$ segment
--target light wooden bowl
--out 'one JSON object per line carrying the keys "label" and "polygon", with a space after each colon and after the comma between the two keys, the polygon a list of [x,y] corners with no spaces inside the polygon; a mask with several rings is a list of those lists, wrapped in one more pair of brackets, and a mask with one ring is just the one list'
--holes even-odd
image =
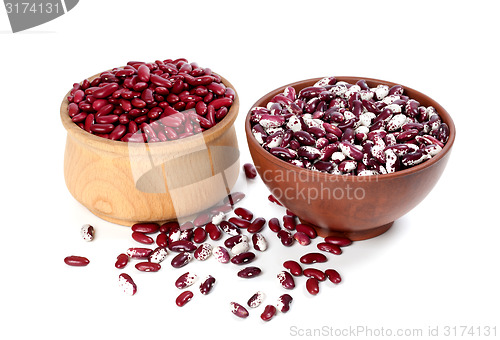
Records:
{"label": "light wooden bowl", "polygon": [[[228,194],[236,182],[239,172],[239,152],[234,123],[239,111],[239,99],[237,95],[226,117],[212,128],[200,134],[174,141],[154,143],[130,143],[105,139],[86,132],[72,122],[68,114],[68,93],[65,97],[60,108],[61,121],[67,132],[67,136],[64,163],[64,173],[66,184],[73,197],[98,217],[111,222],[129,226],[138,222],[159,222],[190,217],[216,204]],[[228,87],[234,88],[226,79],[222,78],[223,83]]]}

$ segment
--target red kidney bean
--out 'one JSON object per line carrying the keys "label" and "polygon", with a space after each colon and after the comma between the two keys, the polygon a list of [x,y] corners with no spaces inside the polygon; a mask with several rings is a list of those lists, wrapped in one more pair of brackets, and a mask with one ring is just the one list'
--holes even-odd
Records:
{"label": "red kidney bean", "polygon": [[288,312],[292,303],[293,299],[289,294],[282,294],[278,299],[277,305],[277,309],[281,312],[284,313]]}
{"label": "red kidney bean", "polygon": [[303,272],[301,267],[300,264],[295,261],[291,260],[288,260],[283,263],[283,267],[289,270],[292,275],[297,276],[301,276]]}
{"label": "red kidney bean", "polygon": [[268,196],[268,199],[269,201],[274,203],[280,206],[284,206],[274,197],[275,196],[271,194],[271,195]]}
{"label": "red kidney bean", "polygon": [[143,259],[148,258],[151,254],[153,250],[154,249],[144,248],[140,248],[134,247],[132,248],[128,248],[127,252],[126,253],[129,257],[137,259]]}
{"label": "red kidney bean", "polygon": [[99,99],[102,98],[108,97],[109,96],[114,92],[119,89],[119,85],[115,83],[112,83],[99,88],[92,92],[92,96]]}
{"label": "red kidney bean", "polygon": [[226,197],[225,197],[223,201],[225,204],[230,203],[228,204],[234,205],[240,201],[245,197],[245,194],[241,192],[235,192],[233,193],[232,193]]}
{"label": "red kidney bean", "polygon": [[317,248],[320,250],[332,253],[332,254],[339,255],[342,253],[342,249],[337,245],[325,242],[323,242],[317,244]]}
{"label": "red kidney bean", "polygon": [[213,248],[212,253],[218,262],[223,263],[228,263],[230,260],[230,256],[226,248],[225,248],[221,246],[217,246]]}
{"label": "red kidney bean", "polygon": [[202,213],[198,215],[193,222],[193,225],[199,227],[197,226],[202,226],[207,224],[207,223],[211,221],[212,216],[210,214],[206,213]]}
{"label": "red kidney bean", "polygon": [[311,277],[307,279],[306,284],[306,288],[308,292],[312,295],[317,295],[319,292],[319,282],[315,277]]}
{"label": "red kidney bean", "polygon": [[114,140],[119,140],[124,136],[127,131],[127,127],[124,125],[117,125],[109,135],[109,139]]}
{"label": "red kidney bean", "polygon": [[248,242],[248,237],[245,235],[235,235],[237,236],[233,236],[225,240],[224,243],[225,247],[230,248],[234,247],[237,244],[243,242]]}
{"label": "red kidney bean", "polygon": [[133,233],[132,231],[132,238],[136,241],[140,243],[146,244],[150,244],[154,243],[154,240],[150,237],[146,235],[143,233],[134,231]]}
{"label": "red kidney bean", "polygon": [[325,242],[343,247],[348,246],[352,244],[352,241],[349,239],[345,237],[332,236],[328,236],[324,238],[324,240]]}
{"label": "red kidney bean", "polygon": [[295,232],[293,236],[294,238],[300,245],[305,246],[310,244],[311,242],[310,238],[304,233],[302,232]]}
{"label": "red kidney bean", "polygon": [[88,265],[90,261],[85,257],[72,255],[65,258],[64,261],[67,265],[74,266],[86,266]]}
{"label": "red kidney bean", "polygon": [[146,272],[156,272],[160,270],[161,269],[161,265],[159,263],[147,262],[140,262],[135,265],[136,269]]}
{"label": "red kidney bean", "polygon": [[261,272],[262,272],[260,268],[254,266],[250,266],[244,268],[237,273],[237,276],[243,278],[252,278],[261,274]]}
{"label": "red kidney bean", "polygon": [[291,246],[294,242],[294,240],[293,235],[287,230],[283,229],[277,232],[277,236],[280,240],[283,245],[289,247],[287,246]]}
{"label": "red kidney bean", "polygon": [[250,221],[253,219],[253,213],[249,210],[242,207],[239,207],[234,210],[234,213],[241,218],[245,220]]}
{"label": "red kidney bean", "polygon": [[252,241],[254,249],[258,251],[265,251],[267,248],[267,242],[265,238],[262,234],[256,233],[252,235]]}
{"label": "red kidney bean", "polygon": [[95,133],[102,134],[106,134],[112,132],[114,129],[115,128],[113,124],[94,124],[90,126],[90,130]]}
{"label": "red kidney bean", "polygon": [[177,268],[178,268],[182,267],[186,265],[192,260],[193,256],[191,253],[187,252],[182,252],[184,253],[180,253],[173,258],[171,262],[172,267]]}
{"label": "red kidney bean", "polygon": [[76,114],[72,119],[73,122],[78,123],[86,120],[88,114],[84,112],[83,112]]}
{"label": "red kidney bean", "polygon": [[171,230],[178,230],[180,226],[178,222],[179,221],[169,221],[171,222],[167,222],[161,225],[159,229],[160,232],[169,234]]}
{"label": "red kidney bean", "polygon": [[137,232],[148,234],[149,233],[154,233],[158,232],[160,227],[158,224],[154,223],[136,223],[131,227],[132,231]]}
{"label": "red kidney bean", "polygon": [[68,106],[68,112],[70,117],[73,117],[78,114],[80,109],[79,109],[78,105],[74,103],[70,103]]}
{"label": "red kidney bean", "polygon": [[245,318],[249,316],[249,314],[247,310],[241,305],[235,302],[230,302],[230,304],[231,312],[235,315],[241,318]]}
{"label": "red kidney bean", "polygon": [[124,292],[126,294],[132,296],[137,292],[137,287],[135,283],[131,277],[127,274],[123,273],[119,275],[118,283],[120,287]]}
{"label": "red kidney bean", "polygon": [[315,229],[311,226],[304,224],[300,224],[300,223],[296,225],[296,230],[297,232],[301,232],[305,234],[311,239],[313,239],[317,237],[317,233]]}
{"label": "red kidney bean", "polygon": [[88,241],[88,242],[93,240],[94,238],[95,231],[94,227],[89,224],[84,224],[81,228],[80,232],[83,239],[83,240]]}
{"label": "red kidney bean", "polygon": [[231,258],[231,262],[234,264],[240,265],[245,264],[251,262],[255,259],[255,254],[251,252],[243,252],[239,254],[234,256],[235,257]]}
{"label": "red kidney bean", "polygon": [[295,282],[292,276],[289,272],[283,271],[281,271],[277,276],[279,282],[283,288],[287,289],[291,289],[295,288]]}
{"label": "red kidney bean", "polygon": [[304,276],[309,277],[313,277],[317,279],[319,281],[325,281],[326,279],[326,274],[320,270],[315,268],[305,268],[303,272]]}
{"label": "red kidney bean", "polygon": [[258,291],[250,297],[247,303],[247,305],[251,308],[255,308],[259,306],[263,301],[265,297],[265,295],[263,292],[259,291]]}
{"label": "red kidney bean", "polygon": [[149,257],[149,261],[155,263],[159,263],[163,262],[166,258],[168,254],[168,252],[166,248],[164,247],[157,247],[151,254]]}
{"label": "red kidney bean", "polygon": [[324,271],[330,281],[335,284],[337,284],[341,282],[341,277],[339,273],[336,270],[332,269],[328,269]]}
{"label": "red kidney bean", "polygon": [[257,176],[257,172],[253,164],[249,163],[245,163],[243,167],[245,174],[247,178],[252,179],[256,177]]}
{"label": "red kidney bean", "polygon": [[146,83],[149,82],[151,74],[150,73],[150,68],[145,65],[140,65],[137,70],[137,78],[141,81]]}
{"label": "red kidney bean", "polygon": [[240,229],[235,225],[233,223],[226,221],[222,221],[220,224],[220,229],[221,227],[222,231],[230,235],[234,235],[233,236],[237,235],[241,233]]}
{"label": "red kidney bean", "polygon": [[194,252],[197,248],[197,246],[192,242],[187,240],[183,240],[179,239],[178,241],[175,241],[168,244],[168,249],[175,252],[182,252],[180,253],[187,252]]}
{"label": "red kidney bean", "polygon": [[[239,228],[242,228],[247,229],[250,225],[251,224],[248,220],[237,217],[231,217],[228,221],[228,222],[233,224]],[[222,225],[222,222],[221,223]]]}
{"label": "red kidney bean", "polygon": [[226,88],[224,96],[229,98],[233,100],[233,102],[236,95],[236,91],[235,93],[234,89],[230,88]]}
{"label": "red kidney bean", "polygon": [[267,305],[261,315],[261,319],[264,321],[269,321],[275,315],[277,310],[275,309],[277,308],[272,305]]}
{"label": "red kidney bean", "polygon": [[210,293],[216,281],[216,279],[210,275],[208,275],[201,283],[199,287],[200,291],[203,295],[206,295]]}
{"label": "red kidney bean", "polygon": [[300,258],[300,262],[304,264],[310,264],[315,263],[326,262],[327,260],[326,256],[324,254],[318,253],[307,253]]}
{"label": "red kidney bean", "polygon": [[257,217],[250,225],[247,229],[248,232],[251,233],[256,233],[262,230],[266,222],[266,220],[265,219],[261,217]]}
{"label": "red kidney bean", "polygon": [[216,110],[215,117],[219,121],[223,119],[227,114],[229,112],[228,107],[224,106]]}
{"label": "red kidney bean", "polygon": [[193,255],[194,255],[194,258],[198,260],[203,261],[207,259],[212,255],[212,246],[208,243],[202,243],[195,251]]}
{"label": "red kidney bean", "polygon": [[197,275],[189,272],[187,272],[178,277],[178,278],[175,282],[175,286],[179,289],[183,289],[192,285],[196,282],[197,278],[198,278]]}
{"label": "red kidney bean", "polygon": [[295,230],[296,226],[295,218],[293,216],[285,215],[283,217],[283,226],[287,229],[293,231],[291,230]]}
{"label": "red kidney bean", "polygon": [[203,243],[207,238],[207,233],[202,227],[198,227],[194,229],[193,236],[193,241],[196,243]]}
{"label": "red kidney bean", "polygon": [[115,263],[115,267],[119,269],[123,268],[127,265],[129,260],[129,256],[127,254],[121,253],[123,254],[119,254]]}
{"label": "red kidney bean", "polygon": [[189,75],[186,74],[185,77],[185,82],[192,86],[205,86],[210,84],[214,81],[214,77],[212,76],[208,76],[208,75],[197,77],[193,77]]}
{"label": "red kidney bean", "polygon": [[177,306],[182,307],[186,304],[192,299],[193,295],[193,294],[191,291],[187,290],[178,295],[175,302]]}
{"label": "red kidney bean", "polygon": [[281,229],[280,223],[278,219],[276,218],[272,218],[268,221],[268,225],[271,230],[276,233],[280,231]]}
{"label": "red kidney bean", "polygon": [[156,244],[160,247],[167,247],[169,243],[169,238],[167,234],[163,233],[159,233],[156,238]]}
{"label": "red kidney bean", "polygon": [[219,227],[216,225],[210,222],[205,226],[205,229],[209,235],[210,239],[215,240],[221,239],[222,233]]}

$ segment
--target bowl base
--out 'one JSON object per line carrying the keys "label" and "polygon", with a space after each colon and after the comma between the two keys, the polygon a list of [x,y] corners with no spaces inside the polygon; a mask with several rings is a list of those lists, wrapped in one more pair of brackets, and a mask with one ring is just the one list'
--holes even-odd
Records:
{"label": "bowl base", "polygon": [[[177,219],[164,220],[160,221],[133,221],[120,219],[101,214],[95,211],[89,210],[91,213],[100,218],[106,221],[111,223],[120,225],[130,227],[137,223],[141,223],[150,222],[157,223],[161,225],[167,222],[173,221],[177,221]],[[198,215],[199,214],[194,214],[189,216],[188,216],[181,219],[180,223],[194,220]]]}
{"label": "bowl base", "polygon": [[354,241],[358,241],[373,238],[380,235],[384,233],[392,227],[394,221],[384,225],[370,229],[358,231],[336,231],[329,229],[316,226],[304,221],[299,219],[300,223],[308,225],[314,227],[317,232],[318,236],[323,237],[331,236],[346,237]]}

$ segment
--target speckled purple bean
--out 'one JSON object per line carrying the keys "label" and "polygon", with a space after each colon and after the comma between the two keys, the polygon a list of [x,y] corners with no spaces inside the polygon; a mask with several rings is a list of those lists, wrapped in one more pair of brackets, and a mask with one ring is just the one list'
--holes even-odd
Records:
{"label": "speckled purple bean", "polygon": [[199,287],[200,291],[203,295],[206,295],[210,293],[213,288],[214,283],[215,285],[216,279],[210,275],[208,275],[201,283]]}
{"label": "speckled purple bean", "polygon": [[252,278],[257,276],[261,274],[261,272],[262,272],[260,268],[253,266],[248,267],[244,268],[237,273],[237,276],[243,278]]}
{"label": "speckled purple bean", "polygon": [[269,151],[271,154],[279,158],[286,160],[292,159],[296,158],[297,154],[295,151],[287,148],[279,147],[274,147],[269,150]]}
{"label": "speckled purple bean", "polygon": [[221,246],[217,246],[213,248],[212,253],[218,262],[223,263],[227,263],[230,261],[230,257],[229,253],[226,248],[225,248]]}
{"label": "speckled purple bean", "polygon": [[295,282],[292,275],[289,272],[285,271],[281,271],[281,272],[277,274],[277,277],[279,282],[283,288],[287,289],[291,289],[295,288]]}
{"label": "speckled purple bean", "polygon": [[193,255],[194,255],[194,258],[200,261],[203,261],[207,259],[211,256],[212,252],[212,248],[211,244],[207,243],[202,243],[195,251]]}
{"label": "speckled purple bean", "polygon": [[251,262],[255,259],[255,254],[252,252],[243,252],[241,253],[236,255],[231,258],[231,263],[239,265],[245,264]]}
{"label": "speckled purple bean", "polygon": [[267,241],[263,235],[259,233],[256,233],[252,235],[252,243],[255,250],[260,251],[265,251],[267,248]]}
{"label": "speckled purple bean", "polygon": [[289,294],[282,294],[278,299],[276,307],[280,312],[284,313],[288,312],[291,306],[293,299]]}

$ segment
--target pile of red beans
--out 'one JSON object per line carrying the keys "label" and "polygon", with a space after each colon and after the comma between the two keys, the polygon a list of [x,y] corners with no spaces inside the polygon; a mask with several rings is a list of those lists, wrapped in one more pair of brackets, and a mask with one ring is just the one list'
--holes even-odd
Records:
{"label": "pile of red beans", "polygon": [[[193,260],[204,261],[212,257],[217,261],[224,264],[230,263],[243,268],[236,273],[239,278],[250,279],[259,276],[262,272],[261,268],[250,264],[263,252],[267,250],[268,242],[261,232],[267,225],[283,246],[289,247],[296,243],[307,248],[317,236],[315,229],[310,226],[299,223],[296,216],[288,209],[282,219],[272,218],[268,221],[262,217],[255,217],[251,211],[241,206],[235,207],[245,196],[244,192],[235,192],[228,196],[218,205],[198,215],[194,220],[179,224],[176,220],[161,225],[154,223],[140,223],[133,225],[131,237],[142,246],[129,248],[117,256],[115,267],[120,270],[124,268],[133,260],[135,269],[144,272],[156,272],[161,270],[164,261],[170,256],[170,265],[174,268],[183,268]],[[278,287],[287,290],[292,290],[296,287],[295,280],[302,276],[306,277],[306,290],[312,295],[319,294],[320,282],[328,280],[335,285],[341,282],[340,274],[334,269],[321,270],[313,267],[315,263],[322,263],[328,260],[327,254],[340,255],[343,247],[348,246],[352,243],[350,239],[339,237],[327,237],[316,245],[317,251],[308,251],[296,261],[292,259],[283,262],[283,269],[274,276]],[[175,288],[182,290],[175,300],[176,305],[181,307],[188,303],[196,294],[190,287],[197,281],[198,277],[196,273],[188,271],[181,274],[175,282]],[[262,310],[260,316],[262,320],[267,321],[274,317],[278,312],[285,313],[289,310],[293,299],[290,294],[281,294],[275,304],[267,304]],[[129,295],[137,294],[137,286],[131,275],[122,272],[118,277],[118,285],[123,292]],[[207,275],[199,284],[198,289],[202,295],[208,295],[213,289],[217,280],[211,275]],[[250,295],[246,305],[252,309],[257,309],[266,298],[264,292],[258,290],[255,294]],[[251,314],[244,305],[231,300],[230,311],[239,317],[246,318]],[[67,256],[65,263],[72,266],[86,266],[91,262],[83,256]],[[94,237],[94,227],[85,224],[81,229],[82,238],[87,241],[92,241]],[[244,169],[249,179],[255,178],[253,165],[245,164]],[[275,204],[282,205],[271,195],[267,198]],[[210,241],[223,240],[223,244],[214,246]]]}
{"label": "pile of red beans", "polygon": [[89,133],[108,139],[127,142],[163,142],[185,138],[204,131],[214,126],[226,116],[235,98],[235,91],[225,86],[220,76],[207,68],[202,68],[196,63],[181,58],[174,60],[170,59],[149,63],[134,61],[128,62],[126,66],[103,72],[92,80],[86,79],[80,83],[75,83],[68,97],[68,113],[74,123]]}
{"label": "pile of red beans", "polygon": [[432,106],[424,107],[417,101],[406,96],[401,85],[392,86],[380,85],[370,89],[365,80],[360,80],[355,84],[339,81],[334,77],[326,77],[298,92],[292,87],[286,87],[284,92],[274,96],[265,107],[254,107],[251,111],[252,132],[257,141],[271,154],[298,167],[334,174],[360,176],[386,174],[409,168],[428,160],[440,152],[449,138],[449,128]]}

